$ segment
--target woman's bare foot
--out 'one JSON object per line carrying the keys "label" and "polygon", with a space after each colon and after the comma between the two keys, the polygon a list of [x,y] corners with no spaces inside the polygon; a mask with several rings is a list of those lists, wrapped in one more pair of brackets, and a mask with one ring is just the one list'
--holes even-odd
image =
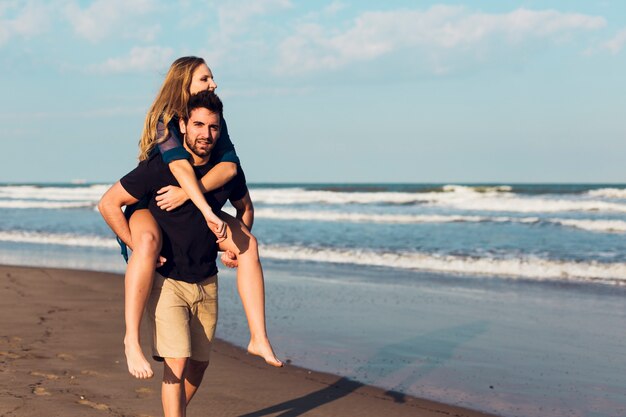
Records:
{"label": "woman's bare foot", "polygon": [[248,353],[262,357],[268,364],[277,367],[282,367],[283,364],[275,355],[268,339],[260,341],[251,340],[249,344],[247,349]]}
{"label": "woman's bare foot", "polygon": [[126,356],[128,369],[130,374],[139,379],[145,379],[152,378],[154,374],[149,363],[146,359],[139,344],[140,343],[130,343],[125,340],[125,354]]}

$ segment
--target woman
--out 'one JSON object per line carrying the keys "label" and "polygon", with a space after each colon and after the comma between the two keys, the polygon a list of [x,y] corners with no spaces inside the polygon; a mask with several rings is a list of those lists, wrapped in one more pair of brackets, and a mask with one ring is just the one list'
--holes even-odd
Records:
{"label": "woman", "polygon": [[[173,62],[167,74],[161,88],[146,117],[140,143],[140,160],[145,160],[159,151],[183,190],[184,195],[174,187],[166,187],[158,192],[159,207],[168,210],[173,209],[189,198],[203,214],[209,226],[218,239],[219,247],[232,260],[225,263],[232,267],[238,263],[237,280],[240,295],[248,321],[251,335],[248,352],[263,357],[268,364],[282,367],[282,362],[277,359],[268,340],[265,326],[264,281],[262,269],[258,256],[258,246],[255,238],[241,222],[225,213],[220,213],[221,219],[214,214],[204,198],[203,193],[221,187],[236,174],[238,159],[228,135],[225,122],[222,118],[222,133],[213,152],[217,165],[198,182],[181,143],[177,119],[184,113],[189,96],[203,90],[213,91],[217,87],[210,70],[202,58],[194,57],[182,57]],[[125,280],[125,310],[126,332],[124,341],[129,373],[138,378],[149,378],[153,376],[152,370],[141,349],[139,333],[140,321],[151,289],[155,266],[163,264],[166,260],[159,256],[161,245],[161,237],[159,228],[146,205],[139,203],[127,211],[132,242],[125,242],[134,251],[128,262]]]}

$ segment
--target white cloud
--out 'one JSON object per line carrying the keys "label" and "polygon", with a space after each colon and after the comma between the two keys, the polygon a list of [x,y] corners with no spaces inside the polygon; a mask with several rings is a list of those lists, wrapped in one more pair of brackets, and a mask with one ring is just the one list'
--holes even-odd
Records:
{"label": "white cloud", "polygon": [[327,15],[333,15],[346,8],[347,6],[343,2],[337,1],[333,1],[333,2],[324,8],[322,13],[326,14]]}
{"label": "white cloud", "polygon": [[626,28],[618,32],[613,38],[608,41],[604,43],[603,48],[609,51],[614,55],[616,55],[621,52],[621,51],[626,44]]}
{"label": "white cloud", "polygon": [[[225,57],[234,56],[243,49],[249,53],[256,50],[261,44],[260,37],[267,35],[267,31],[260,30],[258,24],[261,19],[255,20],[260,16],[282,11],[293,7],[290,0],[238,0],[220,2],[215,6],[217,17],[217,27],[211,28],[208,41],[209,49],[202,55],[213,63],[223,61]],[[255,33],[250,35],[251,31]]]}
{"label": "white cloud", "polygon": [[159,8],[156,0],[95,0],[88,6],[83,8],[74,1],[67,4],[64,10],[66,17],[78,35],[92,42],[97,42],[114,35],[129,38],[140,39],[146,41],[153,41],[160,28],[159,24],[142,24],[141,18]]}
{"label": "white cloud", "polygon": [[472,12],[463,7],[434,6],[427,10],[400,10],[384,12],[365,12],[357,17],[350,28],[342,32],[330,29],[318,24],[305,24],[298,28],[296,33],[283,41],[279,49],[279,62],[275,69],[278,74],[290,74],[338,69],[352,63],[370,61],[392,52],[408,50],[412,53],[423,51],[441,66],[437,55],[449,53],[455,50],[479,50],[491,42],[504,42],[512,45],[530,40],[545,39],[559,41],[578,31],[599,29],[606,25],[605,18],[574,13],[563,13],[552,10],[539,11],[519,9],[503,14]]}
{"label": "white cloud", "polygon": [[244,1],[229,1],[221,2],[217,8],[218,17],[221,31],[234,32],[239,32],[245,30],[245,26],[253,17],[273,12],[277,10],[284,10],[292,7],[291,0],[248,0]]}
{"label": "white cloud", "polygon": [[23,37],[28,38],[43,33],[49,29],[51,22],[50,15],[51,11],[49,7],[38,2],[30,1],[25,3],[14,1],[0,3],[0,45],[4,44],[13,37]]}
{"label": "white cloud", "polygon": [[172,48],[156,46],[148,46],[146,47],[136,47],[132,48],[128,55],[121,57],[109,59],[101,65],[90,67],[91,71],[102,73],[124,73],[154,71],[167,69],[173,60],[174,51]]}

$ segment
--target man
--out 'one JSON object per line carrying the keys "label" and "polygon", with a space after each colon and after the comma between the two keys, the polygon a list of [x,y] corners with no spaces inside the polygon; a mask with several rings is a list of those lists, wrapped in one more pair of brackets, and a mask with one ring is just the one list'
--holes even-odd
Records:
{"label": "man", "polygon": [[[185,416],[186,405],[197,391],[209,362],[209,357],[217,319],[217,275],[216,260],[217,252],[216,237],[209,229],[200,211],[190,201],[173,211],[161,210],[152,196],[148,208],[162,230],[163,242],[161,254],[167,261],[158,268],[147,309],[153,335],[153,356],[164,361],[162,397],[165,416]],[[132,204],[149,195],[154,196],[159,188],[177,183],[169,168],[158,154],[145,161],[115,184],[103,197],[99,206],[101,213],[114,232],[123,239],[130,234],[121,207]],[[191,97],[187,107],[187,117],[180,120],[180,129],[184,137],[184,147],[190,154],[196,176],[200,178],[213,167],[210,161],[211,151],[219,138],[223,104],[213,92],[204,91]],[[253,210],[243,174],[240,169],[238,175],[223,187],[205,195],[213,211],[218,213],[228,198],[237,210],[237,217],[245,223],[251,223]]]}

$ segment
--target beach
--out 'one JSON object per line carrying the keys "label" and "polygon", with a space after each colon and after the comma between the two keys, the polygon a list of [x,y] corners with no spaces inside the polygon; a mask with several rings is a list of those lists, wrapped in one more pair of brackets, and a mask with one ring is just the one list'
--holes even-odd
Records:
{"label": "beach", "polygon": [[[127,373],[121,340],[123,333],[123,277],[117,274],[64,269],[0,266],[0,297],[2,301],[0,315],[0,416],[15,416],[156,416],[161,415],[159,365],[153,362],[157,374],[152,380],[136,380]],[[287,415],[292,416],[444,416],[475,417],[491,415],[371,387],[341,376],[312,371],[289,364],[281,369],[274,369],[229,343],[218,340],[215,344],[211,363],[202,386],[190,407],[188,415],[245,416]]]}
{"label": "beach", "polygon": [[[331,375],[323,381],[360,384],[377,388],[385,400],[406,405],[411,397],[507,417],[613,417],[626,415],[626,231],[626,185],[584,184],[443,185],[439,184],[257,184],[249,188],[255,205],[255,224],[265,276],[268,333],[279,358],[290,361],[289,369],[303,368]],[[116,241],[94,206],[108,185],[104,184],[0,184],[0,265],[94,271],[68,273],[76,282],[59,294],[75,301],[112,291],[108,307],[112,312],[97,311],[82,342],[90,343],[93,359],[110,352],[122,376],[126,373],[122,349],[121,288],[113,289],[125,268]],[[217,337],[238,349],[247,346],[249,334],[236,287],[235,272],[219,264],[220,299]],[[51,308],[41,306],[41,313],[25,315],[49,320],[63,316],[68,324],[88,311],[47,313]],[[98,338],[101,322],[110,325],[106,350],[90,342]],[[300,398],[293,394],[257,406],[255,410]],[[8,329],[27,329],[27,326],[4,326],[0,336],[12,336]],[[95,275],[107,284],[93,292]],[[268,368],[243,354],[240,360]],[[323,388],[309,386],[307,396]],[[38,382],[29,375],[23,386]]]}

